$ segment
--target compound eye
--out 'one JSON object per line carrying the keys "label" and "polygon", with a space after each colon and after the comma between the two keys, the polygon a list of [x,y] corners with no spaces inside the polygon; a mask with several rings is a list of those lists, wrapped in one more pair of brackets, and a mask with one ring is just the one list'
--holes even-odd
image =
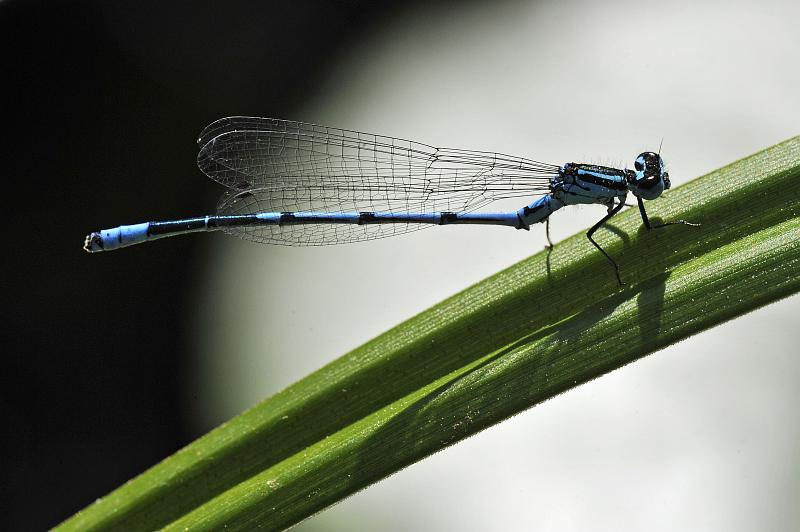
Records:
{"label": "compound eye", "polygon": [[643,171],[644,169],[645,161],[644,163],[644,158],[642,155],[638,156],[634,163],[634,166],[637,171]]}
{"label": "compound eye", "polygon": [[654,187],[660,183],[660,180],[658,176],[651,176],[640,180],[637,184],[640,189],[646,189],[644,190],[650,189]]}

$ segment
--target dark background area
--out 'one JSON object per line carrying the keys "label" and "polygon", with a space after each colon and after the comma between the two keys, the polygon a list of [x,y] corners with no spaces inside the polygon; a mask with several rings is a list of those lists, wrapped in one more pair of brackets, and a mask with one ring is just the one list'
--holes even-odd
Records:
{"label": "dark background area", "polygon": [[193,284],[202,272],[209,252],[203,238],[181,239],[124,256],[85,254],[80,247],[85,233],[102,227],[213,211],[219,189],[195,169],[195,139],[204,125],[220,117],[239,114],[293,118],[292,110],[312,93],[334,57],[371,28],[386,22],[397,8],[371,2],[103,2],[6,0],[0,3],[0,46],[3,51],[3,110],[2,173],[6,183],[3,309],[5,370],[2,377],[3,473],[0,492],[4,530],[35,530],[53,526],[196,438],[181,408],[190,356],[186,310]]}

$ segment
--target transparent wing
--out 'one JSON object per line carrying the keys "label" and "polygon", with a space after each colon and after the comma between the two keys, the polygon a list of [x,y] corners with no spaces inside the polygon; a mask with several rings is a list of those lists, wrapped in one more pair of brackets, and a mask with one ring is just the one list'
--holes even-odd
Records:
{"label": "transparent wing", "polygon": [[[230,189],[222,198],[219,207],[220,214],[246,214],[260,212],[318,211],[399,212],[472,211],[498,200],[521,196],[530,197],[548,192],[549,179],[558,174],[559,166],[496,153],[433,147],[412,141],[304,123],[265,118],[231,117],[212,122],[199,136],[198,166],[205,174]],[[232,232],[244,238],[261,242],[295,245],[318,245],[374,239],[429,227],[421,224],[394,224],[356,225],[328,224],[231,228]]]}

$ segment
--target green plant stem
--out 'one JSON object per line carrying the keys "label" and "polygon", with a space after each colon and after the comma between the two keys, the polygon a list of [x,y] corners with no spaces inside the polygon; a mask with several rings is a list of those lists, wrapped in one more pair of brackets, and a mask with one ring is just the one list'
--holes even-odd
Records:
{"label": "green plant stem", "polygon": [[702,223],[700,228],[676,226],[649,232],[643,230],[635,208],[617,217],[609,230],[598,232],[602,244],[618,261],[626,287],[620,291],[606,260],[579,234],[556,246],[551,254],[540,253],[460,293],[337,360],[206,435],[63,523],[62,530],[184,528],[195,529],[281,529],[456,441],[568,389],[711,326],[800,290],[800,137],[796,137],[673,190],[648,206],[652,219],[685,219]]}

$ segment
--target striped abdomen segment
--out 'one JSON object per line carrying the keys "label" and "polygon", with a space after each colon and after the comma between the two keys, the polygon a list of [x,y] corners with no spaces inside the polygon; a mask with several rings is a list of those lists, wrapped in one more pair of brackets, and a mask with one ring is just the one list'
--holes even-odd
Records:
{"label": "striped abdomen segment", "polygon": [[85,238],[84,250],[91,252],[107,251],[165,237],[194,232],[212,231],[228,227],[284,226],[309,224],[356,224],[361,225],[374,224],[411,223],[443,225],[466,224],[503,225],[518,228],[527,228],[520,218],[517,212],[479,212],[475,213],[442,211],[427,213],[399,212],[270,212],[241,215],[218,215],[163,222],[153,222],[124,226],[92,233]]}

